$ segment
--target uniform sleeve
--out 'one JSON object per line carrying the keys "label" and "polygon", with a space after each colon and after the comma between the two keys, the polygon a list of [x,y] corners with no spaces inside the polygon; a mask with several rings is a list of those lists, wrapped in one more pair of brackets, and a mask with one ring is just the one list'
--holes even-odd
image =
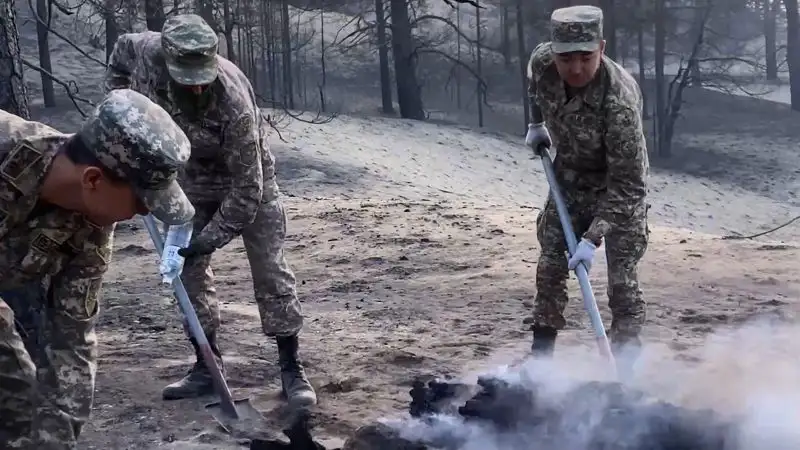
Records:
{"label": "uniform sleeve", "polygon": [[[47,364],[44,383],[40,384],[41,397],[34,420],[34,427],[42,432],[38,439],[51,442],[72,442],[89,417],[94,390],[98,355],[95,328],[99,308],[98,304],[102,280],[107,270],[111,255],[113,227],[93,228],[76,255],[61,272],[52,278],[49,294],[47,316],[48,321],[46,350]],[[50,448],[43,444],[41,448]]]}
{"label": "uniform sleeve", "polygon": [[254,221],[263,195],[263,182],[262,151],[258,134],[258,126],[252,114],[247,113],[241,116],[227,127],[224,134],[224,152],[227,166],[232,178],[232,187],[224,198],[220,207],[206,226],[196,238],[209,243],[219,249],[240,234],[243,229]]}
{"label": "uniform sleeve", "polygon": [[[159,60],[160,34],[150,31],[139,33],[127,33],[120,35],[115,44],[110,56],[104,79],[104,87],[107,92],[112,90],[125,88],[142,89],[146,86],[150,86],[157,82],[160,75],[156,70]],[[141,79],[134,79],[134,71],[140,66],[144,66],[140,73]]]}
{"label": "uniform sleeve", "polygon": [[543,115],[541,109],[536,100],[536,96],[538,87],[538,81],[547,67],[552,61],[552,57],[549,51],[550,47],[548,42],[538,44],[532,51],[528,62],[526,71],[527,79],[527,93],[529,100],[529,110],[531,119],[531,123],[540,123],[544,121]]}
{"label": "uniform sleeve", "polygon": [[610,108],[606,118],[608,125],[604,138],[607,155],[607,192],[600,202],[597,215],[586,234],[587,239],[599,240],[618,224],[630,219],[643,207],[646,194],[646,180],[648,172],[648,158],[640,111],[626,105],[615,105]]}
{"label": "uniform sleeve", "polygon": [[116,89],[122,89],[131,87],[131,78],[136,59],[135,44],[134,46],[135,36],[131,33],[127,33],[119,36],[110,55],[108,64],[104,80],[104,85],[106,92]]}

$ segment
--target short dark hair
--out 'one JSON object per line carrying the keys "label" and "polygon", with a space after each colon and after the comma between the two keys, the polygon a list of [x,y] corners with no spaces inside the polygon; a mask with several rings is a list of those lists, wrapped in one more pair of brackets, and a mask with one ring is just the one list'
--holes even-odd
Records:
{"label": "short dark hair", "polygon": [[120,183],[126,183],[129,181],[122,178],[107,168],[97,157],[94,152],[89,149],[78,134],[74,134],[64,145],[61,150],[73,164],[77,164],[97,167],[101,169],[104,175],[113,182]]}

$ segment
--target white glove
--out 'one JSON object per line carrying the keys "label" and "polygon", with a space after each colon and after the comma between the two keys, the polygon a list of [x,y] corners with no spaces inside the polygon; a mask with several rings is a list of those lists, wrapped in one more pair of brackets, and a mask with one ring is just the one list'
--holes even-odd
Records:
{"label": "white glove", "polygon": [[525,142],[537,155],[541,146],[544,146],[549,149],[552,144],[551,138],[548,130],[544,122],[534,124],[529,124]]}
{"label": "white glove", "polygon": [[162,276],[162,282],[166,284],[171,284],[181,273],[185,259],[177,253],[182,248],[171,244],[170,246],[165,246],[159,267],[159,271]]}
{"label": "white glove", "polygon": [[578,244],[575,253],[568,259],[568,266],[570,270],[574,270],[581,261],[585,266],[588,273],[591,268],[596,247],[592,242],[585,238],[583,238]]}
{"label": "white glove", "polygon": [[159,267],[159,271],[162,276],[162,283],[171,284],[181,274],[185,260],[186,259],[177,253],[182,248],[187,247],[191,238],[193,229],[192,223],[190,222],[180,225],[174,225],[169,227],[163,250]]}

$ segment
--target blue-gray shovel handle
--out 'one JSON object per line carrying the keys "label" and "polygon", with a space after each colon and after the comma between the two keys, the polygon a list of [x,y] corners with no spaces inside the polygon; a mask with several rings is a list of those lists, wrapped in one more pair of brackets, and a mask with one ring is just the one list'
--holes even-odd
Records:
{"label": "blue-gray shovel handle", "polygon": [[[197,342],[204,360],[211,373],[217,393],[220,397],[221,410],[233,418],[238,418],[238,414],[230,391],[215,358],[205,334],[180,276],[177,276],[172,283],[173,288],[180,308],[188,324],[191,333]],[[160,256],[163,252],[164,241],[153,216],[149,214],[143,217],[144,222],[156,250]]]}
{"label": "blue-gray shovel handle", "polygon": [[[603,357],[612,362],[614,360],[603,323],[591,285],[589,281],[587,268],[581,262],[574,270],[578,279],[584,302],[585,308],[588,314],[593,328],[599,351]],[[577,241],[566,206],[554,173],[553,166],[549,151],[545,148],[540,148],[539,152],[550,189],[550,193],[555,203],[570,255],[574,255],[577,248]]]}

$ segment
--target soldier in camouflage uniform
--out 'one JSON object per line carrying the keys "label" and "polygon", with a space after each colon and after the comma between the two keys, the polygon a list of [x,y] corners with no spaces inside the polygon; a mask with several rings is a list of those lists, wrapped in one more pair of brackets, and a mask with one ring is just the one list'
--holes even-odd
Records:
{"label": "soldier in camouflage uniform", "polygon": [[[286,234],[286,219],[275,178],[275,162],[267,143],[266,124],[249,80],[233,63],[217,54],[218,36],[203,19],[196,15],[178,15],[168,19],[161,32],[132,33],[120,36],[111,55],[106,80],[106,89],[130,87],[146,94],[169,111],[191,140],[192,155],[181,183],[197,210],[191,244],[179,253],[187,258],[181,276],[212,348],[222,364],[216,337],[220,322],[220,312],[210,264],[212,253],[240,235],[243,239],[252,274],[255,299],[259,309],[263,333],[276,339],[281,372],[282,392],[292,405],[305,406],[316,404],[316,395],[298,358],[298,335],[303,325],[301,306],[296,294],[295,277],[285,259],[283,247]],[[196,353],[196,362],[186,377],[166,387],[163,392],[164,399],[190,398],[213,393],[212,378],[202,359],[196,342],[190,337]]]}
{"label": "soldier in camouflage uniform", "polygon": [[631,344],[631,354],[636,354],[640,345],[639,336],[645,320],[645,303],[639,286],[637,266],[647,247],[648,237],[646,193],[649,164],[641,117],[642,99],[638,83],[625,69],[603,54],[605,42],[602,33],[603,14],[601,9],[591,6],[574,6],[555,10],[551,17],[551,41],[540,44],[533,50],[528,63],[529,93],[532,119],[525,142],[537,153],[555,143],[557,154],[554,161],[554,171],[566,202],[579,243],[574,255],[565,259],[566,243],[554,202],[549,196],[537,220],[537,236],[541,246],[541,253],[537,267],[532,350],[538,355],[552,354],[558,330],[565,328],[564,311],[568,300],[566,285],[568,272],[582,262],[590,269],[595,251],[604,241],[608,267],[608,298],[613,317],[609,333],[614,350],[619,354],[622,347]]}
{"label": "soldier in camouflage uniform", "polygon": [[15,312],[0,298],[0,440],[2,447],[47,450],[75,449],[77,439],[90,414],[92,403],[98,356],[95,330],[101,284],[111,258],[114,223],[150,212],[165,223],[176,224],[190,221],[195,211],[176,181],[179,169],[189,159],[190,147],[187,137],[164,110],[142,95],[130,90],[119,90],[105,97],[76,134],[63,134],[41,123],[29,121],[0,110],[0,290],[13,290],[37,280],[48,279],[42,323],[42,366],[37,367],[15,327]]}

